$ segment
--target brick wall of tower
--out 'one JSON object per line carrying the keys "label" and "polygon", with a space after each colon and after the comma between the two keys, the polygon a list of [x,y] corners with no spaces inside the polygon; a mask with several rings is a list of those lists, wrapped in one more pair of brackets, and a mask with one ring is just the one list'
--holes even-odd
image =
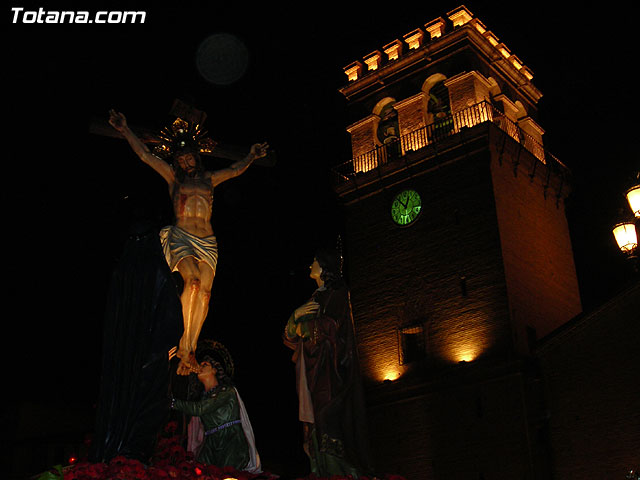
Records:
{"label": "brick wall of tower", "polygon": [[581,303],[568,226],[564,208],[564,198],[567,193],[567,186],[555,172],[548,176],[548,168],[528,152],[521,149],[517,142],[496,129],[492,145],[491,172],[511,314],[520,348],[525,348],[526,326],[534,327],[539,339],[581,312]]}
{"label": "brick wall of tower", "polygon": [[[451,364],[500,352],[510,352],[511,338],[508,307],[487,149],[423,173],[346,207],[346,250],[354,316],[363,370],[370,383],[402,375],[408,367],[399,365],[397,327],[417,321],[425,321],[428,356],[434,364]],[[393,225],[390,214],[391,197],[402,188],[414,188],[422,196],[423,206],[419,219],[413,226],[403,228]]]}
{"label": "brick wall of tower", "polygon": [[423,93],[420,93],[395,104],[395,108],[398,113],[398,121],[400,129],[400,135],[406,135],[422,128],[425,126],[425,98]]}
{"label": "brick wall of tower", "polygon": [[455,113],[460,112],[472,105],[490,100],[489,85],[488,81],[478,72],[473,71],[471,72],[463,73],[455,76],[445,81],[447,87],[449,92],[451,111]]}
{"label": "brick wall of tower", "polygon": [[351,136],[352,154],[353,158],[366,154],[375,148],[374,132],[374,128],[376,124],[375,117],[372,115],[353,125],[348,129]]}

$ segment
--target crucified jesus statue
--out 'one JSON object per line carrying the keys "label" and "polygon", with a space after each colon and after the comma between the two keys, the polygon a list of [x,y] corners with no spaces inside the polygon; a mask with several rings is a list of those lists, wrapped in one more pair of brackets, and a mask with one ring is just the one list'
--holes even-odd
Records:
{"label": "crucified jesus statue", "polygon": [[197,148],[188,145],[173,153],[173,165],[152,153],[145,143],[130,129],[124,114],[110,110],[109,123],[121,133],[141,160],[152,168],[166,180],[173,205],[175,223],[161,230],[161,238],[165,255],[172,271],[178,271],[185,282],[181,298],[184,332],[175,353],[180,360],[177,373],[183,375],[198,371],[199,367],[194,355],[200,332],[207,315],[218,255],[216,238],[211,225],[213,194],[214,187],[227,180],[238,176],[245,172],[254,160],[266,155],[268,147],[266,143],[254,144],[245,158],[235,162],[227,168],[214,171],[204,171]]}

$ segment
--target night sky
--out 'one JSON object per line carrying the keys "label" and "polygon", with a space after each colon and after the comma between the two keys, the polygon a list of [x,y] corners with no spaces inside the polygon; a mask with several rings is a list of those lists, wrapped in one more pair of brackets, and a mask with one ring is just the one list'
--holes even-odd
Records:
{"label": "night sky", "polygon": [[[339,209],[329,187],[328,168],[350,158],[346,101],[337,90],[346,83],[343,67],[460,5],[454,1],[409,8],[397,3],[385,10],[353,2],[346,12],[342,4],[277,4],[270,1],[252,8],[246,2],[207,2],[208,7],[152,8],[134,1],[103,7],[107,10],[147,10],[145,25],[57,25],[12,23],[13,13],[5,7],[5,105],[3,200],[8,216],[3,237],[5,267],[5,343],[11,345],[4,361],[17,399],[33,397],[44,388],[59,397],[95,402],[98,389],[103,314],[110,274],[115,267],[130,223],[140,217],[170,222],[168,195],[164,181],[133,154],[124,141],[91,133],[94,127],[105,122],[111,107],[123,112],[131,125],[158,129],[166,124],[174,98],[183,98],[209,114],[205,126],[213,140],[246,150],[255,142],[268,141],[278,158],[275,167],[252,166],[244,175],[215,189],[213,225],[221,250],[209,317],[202,335],[226,342],[236,360],[239,385],[260,439],[260,427],[271,429],[294,418],[296,401],[290,352],[279,339],[288,315],[314,291],[307,269],[316,247],[333,243],[341,229]],[[538,117],[548,149],[573,170],[574,190],[567,207],[585,310],[595,307],[634,278],[614,245],[610,229],[625,204],[622,195],[639,164],[637,76],[633,62],[637,43],[630,14],[594,3],[574,12],[560,3],[536,5],[534,12],[518,13],[511,2],[465,2],[466,6],[534,72],[533,82],[543,93]],[[198,49],[209,36],[225,33],[238,40],[232,60],[201,66],[225,86],[206,80],[198,67]],[[93,4],[42,2],[44,10],[100,10]],[[229,160],[206,158],[207,168],[225,167]]]}

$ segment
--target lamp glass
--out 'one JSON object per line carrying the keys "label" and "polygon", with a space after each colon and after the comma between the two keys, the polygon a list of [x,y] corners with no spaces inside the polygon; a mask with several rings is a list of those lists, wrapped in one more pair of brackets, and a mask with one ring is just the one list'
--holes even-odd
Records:
{"label": "lamp glass", "polygon": [[633,212],[636,217],[640,217],[640,185],[636,185],[627,191],[626,197]]}
{"label": "lamp glass", "polygon": [[616,225],[613,229],[613,233],[617,243],[619,247],[623,252],[627,253],[632,251],[637,248],[637,236],[634,223],[621,223]]}

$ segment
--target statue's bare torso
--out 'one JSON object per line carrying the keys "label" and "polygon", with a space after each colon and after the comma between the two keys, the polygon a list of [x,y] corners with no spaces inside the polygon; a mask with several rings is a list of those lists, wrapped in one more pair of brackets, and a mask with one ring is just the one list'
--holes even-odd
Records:
{"label": "statue's bare torso", "polygon": [[176,226],[198,237],[204,238],[213,235],[211,223],[213,196],[213,187],[210,175],[206,175],[202,178],[194,178],[188,177],[179,183],[176,180],[171,193],[174,213],[176,220]]}

